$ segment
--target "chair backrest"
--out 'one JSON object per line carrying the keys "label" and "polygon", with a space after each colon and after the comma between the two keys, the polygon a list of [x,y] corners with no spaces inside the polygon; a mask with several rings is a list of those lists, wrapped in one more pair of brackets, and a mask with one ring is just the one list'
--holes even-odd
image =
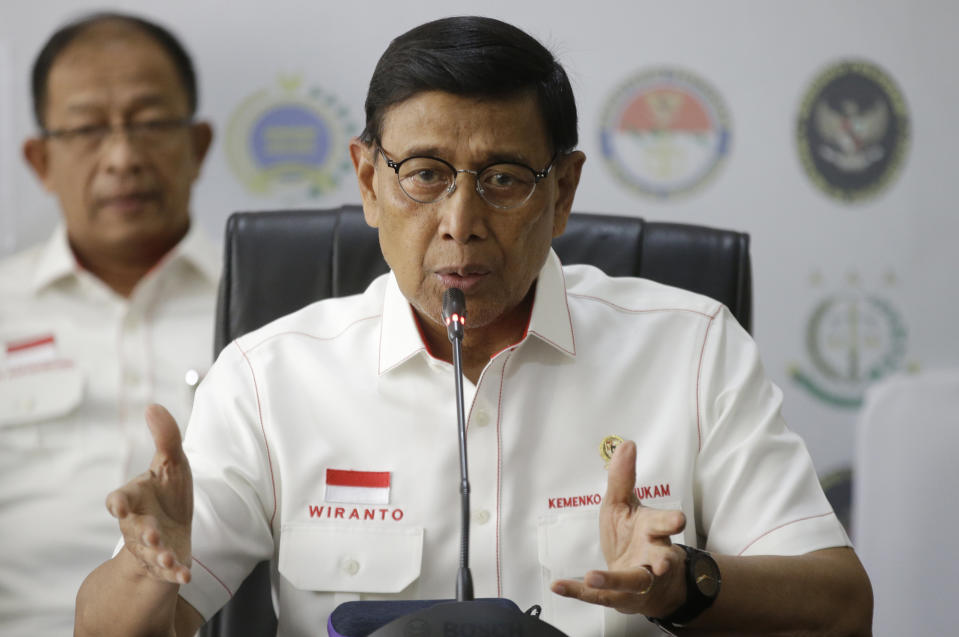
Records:
{"label": "chair backrest", "polygon": [[[220,285],[215,333],[215,354],[239,336],[314,301],[361,292],[377,276],[389,270],[379,249],[377,231],[366,225],[359,205],[348,205],[337,209],[252,212],[237,212],[229,218],[226,229],[223,273]],[[639,218],[573,213],[564,234],[552,242],[561,262],[593,264],[613,276],[643,277],[708,295],[724,303],[747,330],[751,329],[752,300],[749,237],[745,233],[685,224],[649,222]],[[241,634],[260,637],[275,634],[276,621],[272,614],[268,563],[263,563],[250,575],[232,599],[202,630],[207,637]]]}
{"label": "chair backrest", "polygon": [[[366,225],[359,205],[348,205],[337,209],[254,212],[234,213],[227,222],[223,275],[220,288],[215,339],[216,354],[234,338],[318,299],[360,293],[371,280],[388,269],[380,251],[376,230]],[[647,222],[639,218],[573,213],[564,234],[553,242],[562,263],[589,263],[614,276],[643,277],[701,293],[723,302],[748,331],[751,327],[752,294],[748,234],[739,232],[675,223]]]}

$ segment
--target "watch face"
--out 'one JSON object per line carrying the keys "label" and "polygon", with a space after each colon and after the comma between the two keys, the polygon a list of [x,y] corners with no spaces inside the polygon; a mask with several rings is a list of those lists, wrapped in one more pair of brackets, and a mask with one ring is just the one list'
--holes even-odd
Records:
{"label": "watch face", "polygon": [[711,599],[718,595],[720,583],[720,576],[718,567],[713,559],[707,555],[697,555],[692,567],[692,574],[697,587],[703,595]]}

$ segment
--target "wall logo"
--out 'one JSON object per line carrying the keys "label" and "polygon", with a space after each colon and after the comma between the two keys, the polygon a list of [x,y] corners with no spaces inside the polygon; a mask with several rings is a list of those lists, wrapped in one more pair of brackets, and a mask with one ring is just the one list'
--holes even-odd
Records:
{"label": "wall logo", "polygon": [[904,98],[891,78],[877,66],[863,61],[844,61],[828,67],[815,78],[803,98],[798,121],[797,136],[800,159],[806,172],[818,188],[835,198],[851,201],[874,196],[889,184],[898,171],[909,145],[909,123]]}
{"label": "wall logo", "polygon": [[[890,302],[879,294],[858,289],[858,275],[849,275],[850,287],[827,294],[814,306],[807,321],[804,340],[808,360],[806,365],[792,364],[789,374],[795,382],[826,403],[845,408],[858,408],[862,403],[863,393],[868,385],[891,373],[905,368],[907,330],[901,315]],[[894,275],[886,274],[886,280],[890,285],[895,281]],[[818,284],[820,276],[814,275],[814,284]],[[918,367],[914,363],[907,367]]]}
{"label": "wall logo", "polygon": [[713,177],[729,151],[731,139],[731,126],[727,109],[718,92],[701,79],[686,71],[668,68],[658,68],[638,74],[621,85],[608,101],[603,115],[600,134],[601,149],[608,167],[621,182],[642,194],[664,199],[693,192]]}
{"label": "wall logo", "polygon": [[257,91],[242,102],[233,114],[227,127],[226,148],[229,162],[236,175],[252,193],[259,195],[294,194],[316,197],[332,191],[344,175],[351,172],[352,166],[348,153],[348,142],[356,128],[349,119],[347,110],[332,96],[317,88],[305,88],[299,77],[280,76],[277,87]]}

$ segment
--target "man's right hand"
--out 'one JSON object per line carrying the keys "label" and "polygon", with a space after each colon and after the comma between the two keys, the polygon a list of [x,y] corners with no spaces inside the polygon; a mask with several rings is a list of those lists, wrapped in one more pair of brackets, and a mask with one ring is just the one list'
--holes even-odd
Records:
{"label": "man's right hand", "polygon": [[193,509],[192,475],[188,461],[183,451],[180,433],[175,421],[166,409],[159,405],[152,405],[147,408],[146,417],[156,448],[149,470],[108,495],[106,505],[111,514],[118,519],[126,548],[151,576],[158,580],[176,584],[185,584],[191,580],[191,529]]}

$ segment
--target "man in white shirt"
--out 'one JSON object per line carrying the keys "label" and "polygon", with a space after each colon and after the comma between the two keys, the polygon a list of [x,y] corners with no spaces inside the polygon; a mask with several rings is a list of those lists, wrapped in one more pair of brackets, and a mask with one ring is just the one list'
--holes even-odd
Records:
{"label": "man in white shirt", "polygon": [[98,14],[67,25],[51,36],[35,60],[32,81],[35,115],[41,133],[24,143],[24,156],[45,188],[58,199],[63,221],[47,241],[0,262],[0,552],[0,635],[35,637],[71,634],[76,592],[84,576],[107,556],[116,536],[115,522],[102,512],[103,494],[140,472],[153,454],[152,442],[141,421],[146,404],[162,402],[185,424],[192,404],[195,385],[210,365],[219,252],[190,225],[190,192],[211,141],[211,126],[193,121],[197,100],[196,77],[188,54],[171,33],[156,25],[128,15]]}
{"label": "man in white shirt", "polygon": [[473,512],[471,555],[476,597],[510,597],[521,605],[542,604],[545,619],[572,636],[650,635],[662,628],[682,632],[868,635],[872,607],[868,580],[820,489],[804,447],[778,414],[782,394],[765,378],[754,343],[719,302],[637,279],[611,279],[591,267],[561,266],[549,245],[565,228],[585,156],[576,149],[576,110],[566,73],[549,52],[521,30],[493,19],[461,17],[427,23],[395,39],[379,61],[367,93],[367,129],[350,145],[368,223],[377,228],[390,271],[358,296],[319,302],[239,339],[221,355],[200,389],[184,446],[173,419],[158,406],[147,414],[158,447],[149,474],[108,496],[108,507],[119,520],[125,544],[86,580],[78,596],[77,634],[189,634],[226,601],[256,562],[273,558],[280,635],[316,634],[337,602],[368,597],[431,598],[450,596],[457,548],[456,437],[453,431],[451,347],[441,313],[442,293],[453,286],[465,294],[468,314],[463,345]]}

